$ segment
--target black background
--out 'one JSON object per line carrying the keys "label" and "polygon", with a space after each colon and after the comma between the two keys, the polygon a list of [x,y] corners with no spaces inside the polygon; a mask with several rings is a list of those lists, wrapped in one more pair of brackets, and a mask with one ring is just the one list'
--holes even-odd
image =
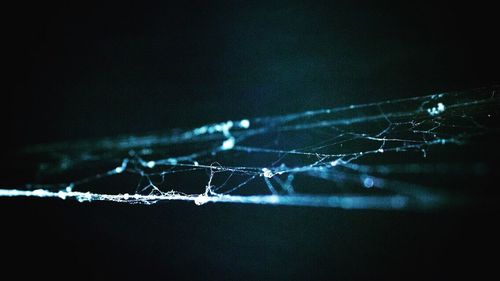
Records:
{"label": "black background", "polygon": [[[197,1],[149,3],[92,3],[88,1],[71,4],[24,3],[5,7],[3,21],[7,86],[3,96],[4,140],[8,143],[2,166],[3,185],[33,177],[13,168],[25,165],[12,156],[21,147],[32,144],[193,127],[217,121],[279,114],[493,85],[498,83],[498,25],[493,6],[478,2],[471,5],[455,3],[358,3],[330,1]],[[415,278],[435,279],[468,273],[475,277],[493,271],[488,252],[494,252],[498,240],[492,225],[494,214],[491,210],[469,209],[423,213],[405,212],[352,211],[318,208],[218,205],[195,206],[187,203],[163,203],[152,206],[135,206],[107,203],[78,204],[71,201],[26,199],[1,199],[2,225],[2,271],[17,275],[34,274],[60,277],[158,279],[348,279]]]}

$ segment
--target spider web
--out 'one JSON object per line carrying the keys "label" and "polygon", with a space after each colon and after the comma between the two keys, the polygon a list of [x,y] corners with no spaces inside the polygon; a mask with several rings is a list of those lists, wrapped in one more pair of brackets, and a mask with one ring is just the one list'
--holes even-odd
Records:
{"label": "spider web", "polygon": [[472,198],[461,188],[454,188],[466,178],[473,179],[484,178],[491,169],[491,164],[480,157],[468,157],[475,154],[479,143],[494,144],[498,134],[499,99],[495,95],[496,87],[462,92],[447,93],[284,115],[230,121],[206,125],[190,130],[177,130],[166,133],[110,138],[69,143],[44,144],[28,148],[23,152],[34,162],[38,163],[36,183],[13,189],[0,189],[0,197],[20,196],[71,199],[81,201],[111,201],[138,204],[151,204],[162,201],[175,200],[192,201],[198,205],[221,202],[371,209],[428,209],[460,205]]}

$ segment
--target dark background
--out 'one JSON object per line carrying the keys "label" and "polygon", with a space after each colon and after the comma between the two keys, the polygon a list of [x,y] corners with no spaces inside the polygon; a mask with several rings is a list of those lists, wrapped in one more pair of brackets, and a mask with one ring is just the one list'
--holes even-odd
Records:
{"label": "dark background", "polygon": [[[12,166],[24,166],[13,156],[20,147],[32,144],[186,128],[218,121],[279,114],[494,85],[499,83],[498,26],[494,6],[475,1],[473,5],[455,3],[394,3],[382,1],[363,3],[328,1],[187,1],[152,3],[94,3],[86,2],[67,4],[25,3],[5,7],[3,20],[4,69],[7,81],[3,99],[4,140],[8,143],[2,166],[4,184],[12,182]],[[134,279],[323,279],[438,278],[470,274],[476,278],[493,270],[488,252],[496,253],[497,239],[492,224],[495,213],[490,210],[468,209],[421,213],[409,212],[347,211],[319,208],[218,205],[195,206],[187,203],[164,203],[151,206],[135,206],[107,203],[78,204],[73,201],[24,199],[1,199],[2,225],[2,272],[102,279],[109,277],[130,277]],[[20,179],[32,177],[19,172],[15,176]]]}

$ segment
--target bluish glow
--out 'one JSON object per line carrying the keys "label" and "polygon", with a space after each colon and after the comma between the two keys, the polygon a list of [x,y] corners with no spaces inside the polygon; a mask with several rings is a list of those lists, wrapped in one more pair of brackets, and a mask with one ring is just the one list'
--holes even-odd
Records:
{"label": "bluish glow", "polygon": [[233,148],[235,144],[235,140],[234,137],[230,137],[230,138],[224,141],[221,147],[224,150],[229,150]]}
{"label": "bluish glow", "polygon": [[445,111],[446,108],[443,103],[442,104],[441,102],[437,104],[437,106],[430,108],[426,111],[432,116],[434,116],[439,114]]}
{"label": "bluish glow", "polygon": [[372,178],[370,177],[365,177],[363,181],[363,184],[365,188],[370,188],[374,186],[374,182]]}
{"label": "bluish glow", "polygon": [[123,160],[121,166],[115,168],[114,171],[116,174],[120,174],[120,173],[124,172],[127,166],[129,161],[127,157],[126,159]]}
{"label": "bluish glow", "polygon": [[52,198],[73,198],[81,202],[104,201],[138,204],[152,204],[161,201],[189,201],[193,202],[197,205],[203,205],[207,203],[232,203],[255,204],[287,205],[300,206],[331,207],[346,209],[384,209],[403,208],[407,203],[408,199],[403,196],[379,196],[375,197],[357,196],[312,196],[290,195],[261,195],[247,196],[225,195],[208,196],[206,195],[188,195],[172,192],[165,193],[158,195],[143,195],[115,194],[117,195],[75,192],[59,192],[54,192],[40,189],[32,191],[28,191],[12,189],[0,189],[0,196],[5,197],[29,197]]}
{"label": "bluish glow", "polygon": [[[197,206],[212,202],[330,207],[350,209],[371,209],[430,208],[444,206],[449,199],[448,195],[416,182],[407,181],[401,174],[416,174],[423,173],[443,176],[464,171],[483,173],[487,168],[476,164],[455,168],[450,162],[440,165],[420,163],[418,159],[413,163],[405,158],[423,157],[444,145],[463,145],[471,137],[489,130],[474,119],[478,115],[491,116],[487,111],[498,106],[498,98],[486,92],[481,94],[443,94],[289,114],[208,124],[194,129],[168,134],[125,137],[67,144],[40,145],[27,151],[43,155],[38,159],[55,159],[51,170],[66,176],[76,167],[88,167],[92,161],[110,164],[103,172],[69,182],[57,183],[32,190],[32,185],[22,189],[0,189],[0,197],[30,197],[72,199],[82,202],[105,201],[145,204],[172,200],[193,201]],[[96,194],[93,184],[104,178],[123,178],[125,174],[140,177],[139,183],[132,183],[134,189],[121,189],[122,194]],[[178,178],[185,176],[202,177],[202,185],[185,187]],[[364,188],[371,188],[369,193]]]}
{"label": "bluish glow", "polygon": [[241,123],[239,123],[241,128],[248,129],[250,126],[250,121],[248,119],[244,119],[239,122]]}
{"label": "bluish glow", "polygon": [[262,168],[263,176],[267,178],[272,178],[274,174],[267,168]]}

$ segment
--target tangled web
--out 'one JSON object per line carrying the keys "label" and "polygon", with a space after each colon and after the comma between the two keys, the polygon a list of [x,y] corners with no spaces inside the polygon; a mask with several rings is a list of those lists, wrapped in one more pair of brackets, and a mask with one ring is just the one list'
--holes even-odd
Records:
{"label": "tangled web", "polygon": [[467,199],[463,192],[450,187],[467,178],[481,178],[491,169],[486,161],[465,156],[474,153],[478,141],[493,142],[498,133],[499,100],[494,87],[455,93],[447,93],[284,115],[224,122],[207,125],[191,130],[141,136],[129,136],[71,143],[61,143],[40,145],[26,149],[25,153],[32,156],[38,164],[37,183],[27,185],[21,189],[0,189],[0,197],[20,196],[72,198],[81,201],[112,201],[137,204],[148,204],[170,200],[192,201],[198,205],[221,202],[373,209],[399,209],[403,208],[424,209],[451,206],[463,203]]}

